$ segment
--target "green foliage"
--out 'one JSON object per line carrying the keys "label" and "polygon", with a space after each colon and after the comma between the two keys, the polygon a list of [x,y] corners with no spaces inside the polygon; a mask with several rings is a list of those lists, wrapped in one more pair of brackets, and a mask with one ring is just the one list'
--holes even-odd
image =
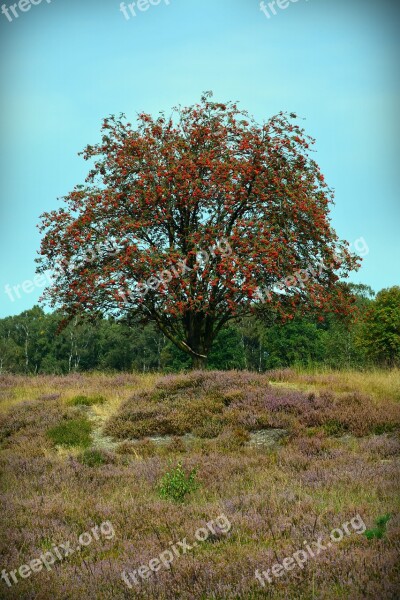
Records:
{"label": "green foliage", "polygon": [[72,398],[69,402],[70,405],[75,406],[92,406],[98,404],[104,404],[106,401],[106,397],[99,395],[91,396],[79,395]]}
{"label": "green foliage", "polygon": [[381,516],[376,519],[375,522],[376,527],[371,529],[367,529],[364,533],[368,540],[375,539],[381,539],[384,537],[386,530],[386,526],[391,517],[392,516],[388,513]]}
{"label": "green foliage", "polygon": [[373,431],[374,435],[381,435],[387,433],[391,433],[395,431],[397,426],[393,423],[386,423],[382,422],[374,426]]}
{"label": "green foliage", "polygon": [[391,517],[391,514],[389,513],[386,514],[381,516],[377,518],[375,522],[377,526],[378,527],[386,529],[386,526]]}
{"label": "green foliage", "polygon": [[276,325],[266,329],[263,339],[267,353],[266,366],[270,369],[298,364],[306,365],[317,361],[324,355],[323,342],[321,331],[315,323],[310,322],[305,319],[296,319],[295,321],[284,326],[280,325]]}
{"label": "green foliage", "polygon": [[183,502],[187,496],[189,494],[198,488],[198,484],[196,480],[197,472],[194,468],[188,475],[184,470],[181,463],[179,462],[176,467],[172,469],[163,476],[160,483],[159,491],[162,498],[172,500],[176,502]]}
{"label": "green foliage", "polygon": [[177,348],[172,342],[168,341],[164,345],[161,355],[161,363],[165,372],[177,372],[190,369],[191,365],[191,361],[190,357],[182,351]]}
{"label": "green foliage", "polygon": [[366,353],[371,359],[379,364],[394,366],[400,364],[400,286],[394,286],[394,287],[380,291],[377,295],[375,300],[366,314],[363,321],[363,327],[359,335],[359,342],[361,346],[364,346]]}
{"label": "green foliage", "polygon": [[241,341],[239,331],[233,327],[228,327],[220,332],[213,345],[208,360],[208,368],[218,370],[242,369],[245,368],[245,362],[243,348],[241,345]]}
{"label": "green foliage", "polygon": [[54,427],[50,428],[47,432],[48,437],[52,440],[54,444],[66,447],[72,447],[77,446],[85,448],[90,446],[91,440],[90,434],[92,428],[90,422],[84,418],[77,419],[71,419]]}
{"label": "green foliage", "polygon": [[[336,368],[368,368],[374,365],[394,366],[400,363],[400,287],[394,287],[380,292],[374,301],[372,291],[368,286],[352,284],[349,289],[355,295],[358,314],[353,323],[345,323],[332,313],[321,323],[317,315],[305,317],[299,315],[289,323],[282,325],[266,318],[261,322],[249,317],[220,331],[210,352],[207,368],[220,370],[245,369],[261,372],[270,369],[293,366],[310,367],[321,365]],[[75,320],[64,329],[58,330],[63,316],[59,311],[47,314],[37,306],[16,316],[0,319],[0,373],[64,374],[69,372],[95,370],[148,372],[153,371],[176,372],[191,369],[191,359],[157,331],[153,324],[141,325],[108,319],[100,319],[91,324]],[[92,400],[76,400],[76,405],[92,405]]]}
{"label": "green foliage", "polygon": [[324,429],[327,435],[336,436],[340,436],[344,434],[347,430],[347,429],[344,424],[343,424],[336,419],[329,419],[323,426]]}

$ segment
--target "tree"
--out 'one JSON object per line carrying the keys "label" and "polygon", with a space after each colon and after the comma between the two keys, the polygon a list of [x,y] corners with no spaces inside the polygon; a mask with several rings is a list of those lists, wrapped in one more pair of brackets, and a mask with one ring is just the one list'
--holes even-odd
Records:
{"label": "tree", "polygon": [[339,240],[329,221],[329,206],[334,198],[309,150],[313,142],[295,122],[296,115],[279,114],[260,125],[234,103],[213,103],[211,93],[206,93],[199,104],[185,108],[177,108],[169,119],[162,112],[156,120],[148,114],[139,114],[135,129],[123,116],[104,119],[102,142],[85,148],[84,159],[95,161],[84,185],[79,185],[66,197],[62,208],[42,215],[41,230],[43,234],[38,271],[43,272],[57,265],[53,285],[45,292],[50,304],[62,307],[71,320],[77,313],[95,317],[102,314],[154,322],[169,340],[191,357],[195,367],[204,367],[213,342],[225,324],[251,314],[273,315],[274,322],[292,320],[296,310],[311,308],[349,314],[352,300],[338,280],[358,265],[356,257],[349,255],[347,243]]}
{"label": "tree", "polygon": [[363,321],[363,326],[360,336],[361,345],[365,348],[367,355],[377,362],[390,366],[394,366],[400,363],[400,286],[395,286],[380,291],[377,295],[375,300],[366,314]]}
{"label": "tree", "polygon": [[364,350],[358,342],[359,334],[362,324],[363,319],[372,302],[375,292],[368,286],[364,284],[360,284],[348,283],[347,286],[350,292],[354,295],[356,312],[351,322],[347,322],[337,317],[334,313],[327,316],[324,322],[319,324],[319,330],[322,346],[318,360],[322,359],[326,365],[336,368],[351,368],[365,366],[369,363]]}
{"label": "tree", "polygon": [[253,316],[244,319],[237,325],[238,333],[240,337],[240,345],[242,349],[244,369],[249,370],[254,370],[262,373],[266,368],[266,361],[268,353],[265,344],[265,339],[266,328],[261,320],[257,319]]}
{"label": "tree", "polygon": [[239,332],[235,327],[225,327],[217,336],[209,355],[209,360],[210,368],[219,370],[242,369],[244,368],[244,354]]}
{"label": "tree", "polygon": [[12,317],[8,317],[0,321],[0,374],[7,372],[17,373],[21,371],[21,365],[23,358],[23,350],[15,341],[12,334],[14,328],[13,319]]}
{"label": "tree", "polygon": [[278,325],[271,327],[265,332],[264,343],[267,350],[267,368],[286,367],[296,365],[308,365],[324,359],[323,346],[321,338],[321,333],[316,324],[308,321],[304,318],[301,319],[297,318],[291,322],[286,324],[282,327]]}

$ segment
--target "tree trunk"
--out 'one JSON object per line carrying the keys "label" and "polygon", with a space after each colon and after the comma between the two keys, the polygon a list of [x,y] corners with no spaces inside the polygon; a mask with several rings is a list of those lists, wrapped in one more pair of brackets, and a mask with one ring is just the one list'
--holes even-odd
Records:
{"label": "tree trunk", "polygon": [[192,368],[195,370],[203,370],[206,368],[207,362],[207,357],[197,356],[192,356]]}
{"label": "tree trunk", "polygon": [[203,314],[198,314],[188,313],[186,323],[186,344],[191,349],[192,367],[194,369],[204,370],[206,367],[207,359],[212,340],[212,331],[211,324]]}

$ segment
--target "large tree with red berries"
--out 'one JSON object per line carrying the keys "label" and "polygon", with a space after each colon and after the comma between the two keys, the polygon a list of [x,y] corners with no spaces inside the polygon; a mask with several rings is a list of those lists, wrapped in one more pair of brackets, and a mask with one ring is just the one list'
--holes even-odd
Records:
{"label": "large tree with red berries", "polygon": [[310,153],[313,141],[296,123],[296,115],[280,114],[259,125],[234,103],[216,103],[208,92],[197,105],[185,108],[177,107],[168,118],[162,112],[157,119],[145,113],[139,115],[134,127],[123,116],[104,119],[101,144],[86,147],[83,156],[93,164],[84,185],[79,185],[64,199],[61,209],[42,215],[41,230],[43,234],[38,271],[54,270],[53,280],[45,295],[51,305],[62,307],[67,317],[104,315],[155,322],[161,331],[179,348],[191,356],[195,367],[203,367],[216,334],[229,322],[251,314],[284,322],[307,310],[316,311],[321,319],[326,311],[348,315],[353,302],[340,278],[358,266],[356,257],[350,254],[347,243],[339,240],[329,221],[329,209],[334,197]]}

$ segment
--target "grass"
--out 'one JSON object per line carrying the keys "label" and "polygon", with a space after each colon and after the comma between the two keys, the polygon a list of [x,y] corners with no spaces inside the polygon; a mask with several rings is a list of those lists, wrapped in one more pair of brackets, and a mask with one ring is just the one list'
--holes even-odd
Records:
{"label": "grass", "polygon": [[308,371],[303,370],[287,369],[277,370],[271,373],[272,380],[281,382],[286,385],[292,383],[299,389],[318,390],[329,388],[334,388],[336,392],[350,392],[357,390],[358,392],[370,395],[376,400],[385,402],[387,398],[400,402],[400,369],[396,368],[391,370],[383,369],[371,369],[366,371],[352,370],[343,370],[339,371],[330,369],[318,370],[313,369]]}
{"label": "grass", "polygon": [[100,466],[109,462],[107,454],[103,451],[95,448],[87,448],[77,457],[80,463],[87,466],[92,467]]}
{"label": "grass", "polygon": [[68,403],[72,406],[88,406],[90,407],[96,405],[103,405],[106,401],[106,397],[99,395],[91,396],[81,395],[77,395],[72,398]]}
{"label": "grass", "polygon": [[[185,375],[72,375],[64,377],[0,377],[0,456],[2,511],[0,542],[1,566],[9,572],[55,546],[69,541],[74,548],[80,534],[109,519],[115,530],[115,538],[94,540],[81,554],[75,553],[48,571],[44,569],[8,588],[0,579],[0,598],[56,600],[85,597],[89,600],[159,599],[256,600],[263,598],[392,600],[398,596],[400,578],[397,562],[400,528],[399,507],[399,372],[301,372],[285,370],[263,375],[248,373],[192,373]],[[264,570],[303,547],[303,542],[323,537],[359,513],[371,534],[346,536],[344,540],[308,562],[304,569],[291,570],[264,589],[253,576],[256,569]],[[177,557],[171,570],[163,569],[129,590],[120,578],[123,570],[133,571],[170,548],[170,542],[186,539],[190,545],[196,530],[223,513],[233,525],[228,535],[218,536],[196,546],[189,554]],[[272,446],[250,446],[249,439],[258,428],[282,428],[288,433]],[[77,397],[103,397],[106,401],[87,404],[73,400]],[[193,490],[187,479],[194,471],[196,484]],[[148,436],[172,436],[158,441]]]}
{"label": "grass", "polygon": [[51,428],[47,432],[47,434],[54,444],[66,447],[72,447],[76,446],[84,448],[88,447],[91,442],[91,438],[90,434],[92,430],[92,424],[85,418],[78,418],[76,419],[72,419]]}
{"label": "grass", "polygon": [[391,517],[390,513],[379,517],[375,521],[376,528],[368,529],[363,534],[369,539],[373,539],[375,538],[380,539],[385,536],[386,530],[386,526]]}

